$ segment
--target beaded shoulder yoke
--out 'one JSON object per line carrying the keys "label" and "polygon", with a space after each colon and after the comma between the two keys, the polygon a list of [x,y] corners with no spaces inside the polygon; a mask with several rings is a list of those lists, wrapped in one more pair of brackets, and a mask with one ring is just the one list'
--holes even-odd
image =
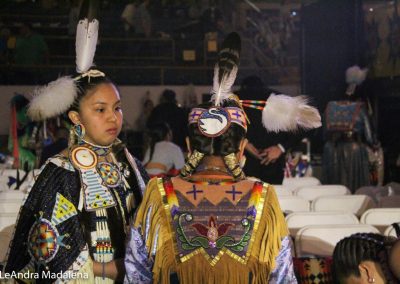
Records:
{"label": "beaded shoulder yoke", "polygon": [[155,282],[169,283],[169,275],[170,271],[176,271],[182,283],[190,283],[190,279],[202,279],[219,283],[227,283],[227,280],[236,279],[231,283],[248,283],[251,274],[254,283],[264,283],[275,266],[275,258],[279,252],[282,238],[288,234],[285,221],[273,188],[265,183],[246,180],[235,183],[219,185],[214,183],[210,184],[198,184],[186,181],[179,178],[171,179],[152,179],[149,184],[141,207],[135,220],[135,227],[141,228],[145,236],[146,246],[149,252],[156,250],[153,272]]}

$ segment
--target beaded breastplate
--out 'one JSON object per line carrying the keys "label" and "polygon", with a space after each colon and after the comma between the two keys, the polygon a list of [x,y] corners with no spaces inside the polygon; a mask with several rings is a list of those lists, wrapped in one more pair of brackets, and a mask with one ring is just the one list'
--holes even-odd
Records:
{"label": "beaded breastplate", "polygon": [[73,147],[70,152],[70,159],[75,168],[79,171],[83,189],[84,189],[84,203],[86,211],[93,211],[97,209],[112,207],[118,204],[110,190],[110,189],[124,186],[124,178],[129,176],[129,170],[114,162],[110,162],[105,160],[100,162],[99,158],[107,156],[110,152],[110,148],[93,146],[89,144],[83,144],[78,146]]}
{"label": "beaded breastplate", "polygon": [[[80,203],[78,207],[84,207],[85,211],[89,212],[90,218],[89,224],[90,244],[89,249],[92,254],[95,261],[102,262],[106,262],[110,261],[114,258],[115,248],[118,245],[112,243],[109,225],[110,220],[106,209],[115,207],[121,216],[121,223],[128,224],[133,208],[133,193],[129,190],[129,186],[126,179],[130,174],[128,166],[116,161],[111,152],[111,147],[102,147],[93,145],[86,143],[82,143],[71,148],[69,158],[74,167],[78,170],[82,186]],[[126,234],[126,226],[123,226],[125,230]]]}
{"label": "beaded breastplate", "polygon": [[167,214],[170,218],[171,227],[173,231],[177,260],[183,262],[200,253],[207,259],[212,267],[219,261],[224,253],[238,261],[245,264],[249,258],[254,237],[257,232],[259,220],[262,213],[267,188],[260,182],[254,182],[244,181],[236,183],[221,185],[202,185],[186,182],[179,179],[164,179],[163,184],[160,188]]}

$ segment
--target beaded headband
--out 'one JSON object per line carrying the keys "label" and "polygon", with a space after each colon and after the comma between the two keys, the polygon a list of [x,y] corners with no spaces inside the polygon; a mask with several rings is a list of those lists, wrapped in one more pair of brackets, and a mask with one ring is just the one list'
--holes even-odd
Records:
{"label": "beaded headband", "polygon": [[208,137],[216,137],[221,135],[228,130],[232,122],[242,127],[247,132],[247,123],[246,116],[245,112],[241,109],[236,107],[227,107],[223,108],[219,107],[212,107],[208,109],[198,108],[193,108],[189,114],[189,124],[193,124],[197,123],[199,129],[202,134]]}

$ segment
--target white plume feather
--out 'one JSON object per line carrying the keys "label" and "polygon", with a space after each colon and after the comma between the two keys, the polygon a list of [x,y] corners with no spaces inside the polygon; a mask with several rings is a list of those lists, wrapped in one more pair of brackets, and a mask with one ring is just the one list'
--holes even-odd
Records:
{"label": "white plume feather", "polygon": [[268,99],[262,115],[262,123],[267,130],[275,132],[284,131],[294,131],[299,128],[308,129],[317,128],[321,126],[321,118],[317,109],[307,104],[308,99],[304,96],[300,96],[292,97],[284,95],[279,95],[271,94]]}
{"label": "white plume feather", "polygon": [[359,85],[365,80],[367,75],[368,69],[362,69],[358,66],[354,65],[356,66],[349,67],[346,71],[346,82],[349,84],[354,84]]}
{"label": "white plume feather", "polygon": [[90,23],[87,18],[83,20],[80,20],[77,26],[76,39],[76,71],[79,73],[83,73],[89,70],[89,68],[93,65],[93,61],[97,43],[99,26],[99,22],[94,18]]}
{"label": "white plume feather", "polygon": [[31,101],[27,112],[31,119],[35,121],[45,120],[46,119],[57,116],[63,113],[68,110],[73,103],[77,95],[77,87],[74,80],[68,76],[63,76],[45,86],[43,86],[35,89],[33,93],[33,97]]}
{"label": "white plume feather", "polygon": [[221,82],[219,80],[219,73],[220,69],[218,64],[217,63],[214,69],[213,88],[211,92],[213,94],[211,100],[215,102],[215,106],[219,106],[223,101],[228,100],[232,93],[231,89],[235,81],[237,75],[238,69],[239,68],[235,65],[229,73],[225,72],[222,77]]}

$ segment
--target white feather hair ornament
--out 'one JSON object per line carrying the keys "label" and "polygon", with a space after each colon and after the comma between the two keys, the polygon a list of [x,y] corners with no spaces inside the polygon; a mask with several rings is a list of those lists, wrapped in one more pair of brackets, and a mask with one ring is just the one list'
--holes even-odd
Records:
{"label": "white feather hair ornament", "polygon": [[77,73],[84,73],[88,71],[93,65],[93,61],[96,49],[97,41],[98,37],[99,23],[95,18],[91,22],[87,19],[80,20],[77,26],[76,37],[76,69]]}
{"label": "white feather hair ornament", "polygon": [[349,85],[346,91],[346,94],[350,96],[355,92],[356,86],[361,84],[366,78],[368,70],[367,68],[361,69],[359,66],[355,65],[356,66],[349,67],[346,71],[346,83],[349,84]]}
{"label": "white feather hair ornament", "polygon": [[300,96],[292,97],[280,94],[280,95],[271,94],[266,102],[262,115],[262,123],[266,129],[273,132],[286,131],[294,131],[300,128],[307,129],[317,128],[321,126],[321,118],[317,109],[307,104],[308,100],[306,96]]}
{"label": "white feather hair ornament", "polygon": [[362,69],[358,66],[351,66],[353,67],[349,67],[346,71],[346,82],[349,84],[353,84],[360,85],[366,78],[368,70],[367,68]]}
{"label": "white feather hair ornament", "polygon": [[215,103],[214,102],[215,106],[219,106],[224,101],[230,98],[233,94],[231,90],[232,87],[235,81],[237,75],[238,67],[234,66],[230,72],[226,72],[222,75],[222,79],[220,82],[219,77],[219,67],[217,63],[214,69],[214,74],[212,94],[213,94],[212,99]]}
{"label": "white feather hair ornament", "polygon": [[238,70],[239,58],[240,51],[241,47],[241,43],[240,36],[235,32],[229,34],[222,44],[221,51],[220,49],[218,61],[215,66],[214,70],[213,87],[211,92],[212,96],[211,100],[214,101],[214,106],[220,106],[222,102],[229,99],[233,94],[231,90],[236,78]]}
{"label": "white feather hair ornament", "polygon": [[46,85],[35,89],[33,93],[33,97],[29,105],[27,113],[32,120],[37,121],[43,120],[60,115],[68,109],[73,103],[77,95],[77,87],[75,83],[74,79],[68,76],[63,76],[54,81],[53,81]]}
{"label": "white feather hair ornament", "polygon": [[84,77],[93,77],[106,76],[101,71],[95,70],[88,70],[92,67],[97,43],[99,26],[99,22],[95,19],[96,9],[95,1],[83,1],[81,9],[80,21],[77,26],[76,37],[76,71],[81,75],[75,78],[68,76],[61,77],[45,86],[35,89],[28,110],[28,114],[34,121],[45,120],[60,115],[69,109],[74,102],[78,95],[78,87],[76,81]]}

